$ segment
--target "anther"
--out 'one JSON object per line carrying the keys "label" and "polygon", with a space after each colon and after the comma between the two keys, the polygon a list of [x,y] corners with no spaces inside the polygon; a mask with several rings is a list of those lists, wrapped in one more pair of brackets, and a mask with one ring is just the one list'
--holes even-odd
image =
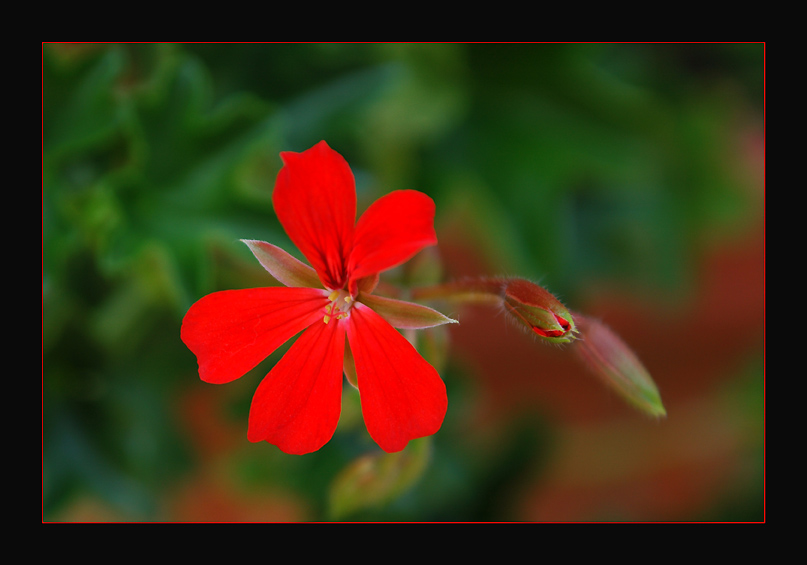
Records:
{"label": "anther", "polygon": [[333,319],[338,320],[349,318],[349,312],[354,301],[353,297],[347,294],[345,290],[335,290],[329,294],[328,299],[330,302],[325,308],[323,322],[327,324]]}

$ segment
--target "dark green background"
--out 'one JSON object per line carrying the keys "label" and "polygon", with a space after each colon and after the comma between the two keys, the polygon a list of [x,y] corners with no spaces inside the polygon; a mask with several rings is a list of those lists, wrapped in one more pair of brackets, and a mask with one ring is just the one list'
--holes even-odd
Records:
{"label": "dark green background", "polygon": [[[211,291],[273,284],[238,239],[263,239],[295,252],[272,212],[271,193],[282,150],[303,151],[323,138],[347,159],[355,174],[361,209],[390,190],[409,188],[427,192],[436,202],[438,239],[445,245],[447,276],[469,274],[460,257],[467,253],[489,274],[505,273],[540,280],[574,307],[584,307],[596,288],[640,301],[663,318],[697,299],[704,257],[718,245],[759,246],[763,232],[764,44],[43,44],[43,520],[65,520],[328,520],[327,492],[335,476],[356,457],[373,450],[360,425],[347,423],[321,452],[303,457],[285,456],[268,444],[252,445],[245,440],[250,395],[273,361],[236,383],[216,388],[198,381],[195,359],[178,338],[182,316],[193,302]],[[505,428],[495,446],[472,443],[474,399],[480,393],[471,367],[454,352],[442,374],[448,385],[451,409],[422,477],[395,499],[345,518],[367,520],[761,520],[762,455],[763,295],[760,288],[754,303],[735,306],[749,311],[753,342],[732,341],[711,387],[680,388],[668,378],[659,388],[680,393],[665,399],[670,417],[660,425],[625,410],[592,379],[593,398],[610,406],[605,422],[626,421],[630,427],[675,427],[694,404],[718,414],[727,396],[741,398],[727,428],[731,491],[699,493],[681,508],[635,505],[618,496],[575,513],[532,513],[517,502],[554,490],[550,470],[557,444],[569,430],[602,430],[607,424],[583,425],[542,406],[496,420]],[[197,394],[219,400],[230,435],[219,449],[198,434]],[[661,448],[672,460],[659,465],[686,484],[714,471],[712,462],[691,466],[692,453]],[[762,279],[762,257],[743,263],[737,280]],[[685,326],[693,344],[720,338],[702,333],[697,315]],[[600,500],[586,484],[581,500]],[[664,352],[664,333],[653,342]]]}

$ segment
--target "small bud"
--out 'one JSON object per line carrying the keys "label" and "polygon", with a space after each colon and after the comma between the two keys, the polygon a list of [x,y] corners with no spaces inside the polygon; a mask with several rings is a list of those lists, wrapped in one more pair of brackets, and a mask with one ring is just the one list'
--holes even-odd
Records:
{"label": "small bud", "polygon": [[659,392],[649,373],[635,354],[615,333],[602,323],[575,313],[581,336],[573,346],[578,356],[591,371],[602,379],[626,400],[642,411],[652,416],[659,417],[666,416],[666,411],[662,403]]}
{"label": "small bud", "polygon": [[370,453],[357,458],[339,473],[330,486],[329,501],[330,519],[342,520],[360,511],[382,507],[399,497],[422,478],[432,456],[432,442],[430,437],[413,440],[404,451],[393,453]]}
{"label": "small bud", "polygon": [[575,339],[575,324],[571,315],[564,305],[550,293],[539,285],[523,279],[508,279],[503,281],[502,294],[506,310],[519,322],[527,326],[537,335],[546,340],[556,343],[569,343]]}

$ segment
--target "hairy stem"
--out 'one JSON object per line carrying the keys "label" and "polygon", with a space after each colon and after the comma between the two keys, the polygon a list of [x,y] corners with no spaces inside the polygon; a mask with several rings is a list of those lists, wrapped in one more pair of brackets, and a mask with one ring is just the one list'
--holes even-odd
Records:
{"label": "hairy stem", "polygon": [[416,287],[411,290],[411,297],[415,300],[424,300],[439,299],[477,303],[499,303],[503,301],[504,290],[508,281],[503,278],[494,278],[480,277],[478,278],[467,278],[441,284],[423,287]]}

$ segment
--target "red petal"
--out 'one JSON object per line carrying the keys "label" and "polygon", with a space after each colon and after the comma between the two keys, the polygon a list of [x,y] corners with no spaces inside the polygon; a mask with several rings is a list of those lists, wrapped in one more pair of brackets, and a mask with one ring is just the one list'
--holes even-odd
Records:
{"label": "red petal", "polygon": [[345,347],[345,324],[334,322],[328,324],[317,322],[306,330],[260,384],[254,396],[250,410],[248,438],[251,442],[268,441],[289,454],[303,454],[318,450],[332,437],[337,425],[341,408],[343,358]]}
{"label": "red petal", "polygon": [[342,289],[347,281],[345,271],[348,255],[352,246],[356,209],[356,197],[354,177],[345,159],[323,141],[303,153],[284,152],[280,154],[285,165],[278,174],[273,195],[273,201],[276,214],[291,240],[305,256],[317,272],[323,284],[329,289]]}
{"label": "red petal", "polygon": [[199,373],[202,380],[217,384],[229,382],[240,377],[270,355],[276,348],[323,316],[325,307],[329,304],[326,291],[321,289],[273,287],[267,288],[221,291],[203,297],[190,308],[182,322],[181,339],[197,357],[199,364]]}
{"label": "red petal", "polygon": [[370,435],[382,449],[388,452],[396,452],[402,450],[410,440],[436,433],[440,428],[447,410],[447,397],[445,385],[434,368],[426,362],[409,342],[376,313],[362,304],[353,305],[348,323],[347,335],[355,363],[363,415]]}
{"label": "red petal", "polygon": [[348,261],[348,272],[352,281],[393,267],[406,261],[423,248],[437,243],[434,227],[435,204],[431,198],[420,192],[412,190],[393,191],[379,199],[369,207],[359,220],[355,230],[353,250]]}

